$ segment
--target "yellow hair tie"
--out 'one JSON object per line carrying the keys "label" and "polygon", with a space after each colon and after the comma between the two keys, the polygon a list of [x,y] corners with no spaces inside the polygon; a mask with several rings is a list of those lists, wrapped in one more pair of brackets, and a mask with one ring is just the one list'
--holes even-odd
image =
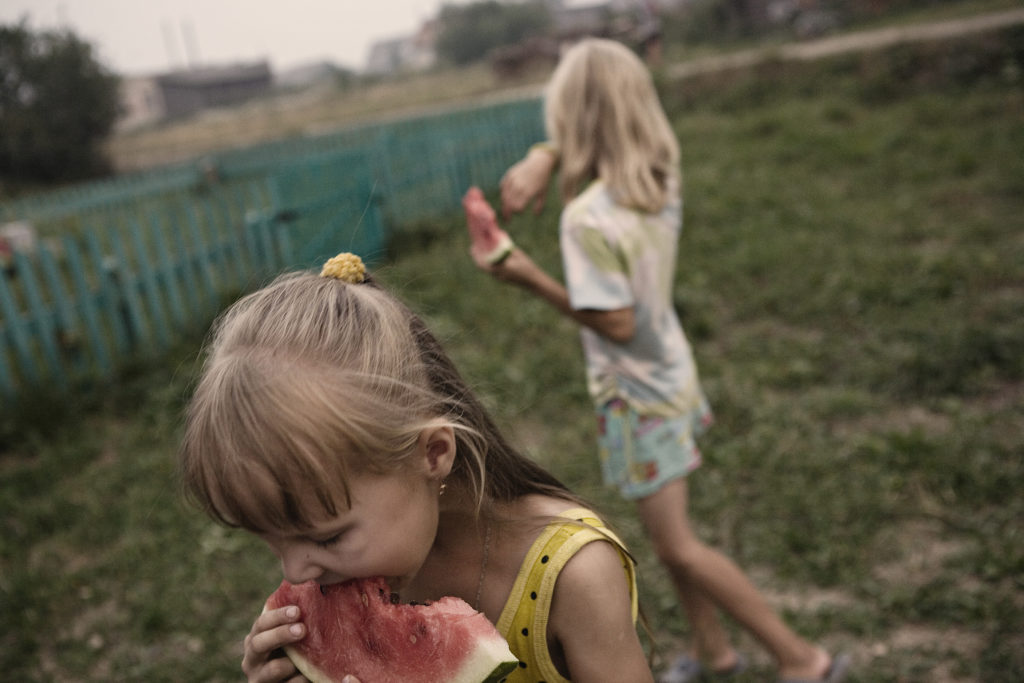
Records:
{"label": "yellow hair tie", "polygon": [[321,277],[331,277],[350,284],[359,284],[365,280],[366,269],[360,257],[352,253],[344,252],[328,260],[324,265],[320,273]]}

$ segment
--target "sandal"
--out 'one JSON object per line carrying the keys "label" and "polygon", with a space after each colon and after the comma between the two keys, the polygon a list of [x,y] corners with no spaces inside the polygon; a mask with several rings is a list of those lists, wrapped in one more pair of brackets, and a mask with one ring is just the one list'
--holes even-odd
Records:
{"label": "sandal", "polygon": [[840,653],[832,657],[832,660],[822,679],[796,679],[792,678],[780,679],[778,683],[842,683],[845,679],[852,662],[849,655]]}
{"label": "sandal", "polygon": [[680,655],[674,662],[671,667],[658,678],[657,683],[691,683],[703,680],[710,680],[727,679],[746,670],[747,666],[747,659],[741,654],[737,653],[737,660],[733,666],[724,670],[713,670],[707,669],[697,660],[687,654]]}

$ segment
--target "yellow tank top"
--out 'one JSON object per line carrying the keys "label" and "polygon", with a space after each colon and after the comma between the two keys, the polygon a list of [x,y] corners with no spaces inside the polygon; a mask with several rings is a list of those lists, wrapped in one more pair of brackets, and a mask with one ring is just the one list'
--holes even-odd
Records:
{"label": "yellow tank top", "polygon": [[520,661],[519,667],[505,679],[509,683],[571,683],[560,675],[552,661],[547,647],[546,630],[555,582],[561,570],[580,548],[593,541],[611,541],[619,552],[630,589],[634,624],[638,613],[638,600],[634,562],[617,536],[607,528],[593,512],[584,508],[575,508],[562,512],[559,516],[567,521],[554,520],[548,524],[532,545],[520,569],[514,586],[497,623],[497,629],[508,642],[511,650]]}

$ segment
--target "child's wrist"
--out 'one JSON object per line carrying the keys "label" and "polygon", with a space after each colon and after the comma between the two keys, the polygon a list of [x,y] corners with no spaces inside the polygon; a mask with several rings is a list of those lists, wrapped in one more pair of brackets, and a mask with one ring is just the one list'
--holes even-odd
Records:
{"label": "child's wrist", "polygon": [[539,151],[548,154],[555,165],[560,161],[560,153],[558,148],[550,141],[543,141],[534,144],[530,147],[529,152]]}

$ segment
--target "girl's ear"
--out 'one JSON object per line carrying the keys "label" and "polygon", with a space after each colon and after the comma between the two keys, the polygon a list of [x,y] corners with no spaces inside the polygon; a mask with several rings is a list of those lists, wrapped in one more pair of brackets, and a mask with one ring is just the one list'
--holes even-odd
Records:
{"label": "girl's ear", "polygon": [[427,475],[432,478],[443,480],[450,472],[453,466],[457,448],[454,430],[448,425],[426,427],[419,435],[419,449],[424,458]]}

